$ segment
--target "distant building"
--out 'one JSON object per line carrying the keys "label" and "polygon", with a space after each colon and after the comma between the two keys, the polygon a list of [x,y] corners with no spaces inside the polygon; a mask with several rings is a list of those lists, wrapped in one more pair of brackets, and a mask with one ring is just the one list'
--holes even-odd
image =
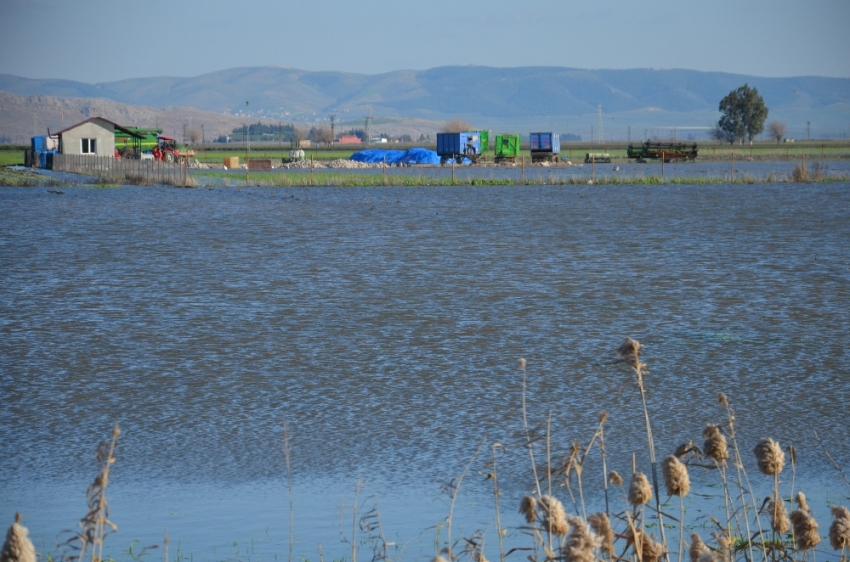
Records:
{"label": "distant building", "polygon": [[354,135],[343,135],[338,139],[337,144],[358,144],[362,142],[360,138]]}
{"label": "distant building", "polygon": [[51,135],[59,138],[59,154],[87,154],[99,156],[115,156],[115,130],[117,129],[135,138],[140,136],[109,120],[99,117],[94,117]]}

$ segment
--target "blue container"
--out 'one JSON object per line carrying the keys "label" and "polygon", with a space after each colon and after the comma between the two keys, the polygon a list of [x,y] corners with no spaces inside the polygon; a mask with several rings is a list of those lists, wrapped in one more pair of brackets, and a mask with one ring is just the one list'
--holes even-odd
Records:
{"label": "blue container", "polygon": [[548,132],[537,132],[529,134],[530,146],[531,152],[541,152],[555,154],[560,154],[560,143],[559,134]]}
{"label": "blue container", "polygon": [[38,158],[38,164],[40,168],[45,169],[52,169],[53,159],[53,155],[57,153],[56,149],[49,151],[43,151],[36,153]]}
{"label": "blue container", "polygon": [[437,154],[442,157],[466,156],[473,157],[478,157],[481,153],[481,135],[477,132],[464,132],[460,133],[437,133]]}
{"label": "blue container", "polygon": [[46,136],[37,136],[31,138],[31,150],[36,153],[40,153],[46,151]]}

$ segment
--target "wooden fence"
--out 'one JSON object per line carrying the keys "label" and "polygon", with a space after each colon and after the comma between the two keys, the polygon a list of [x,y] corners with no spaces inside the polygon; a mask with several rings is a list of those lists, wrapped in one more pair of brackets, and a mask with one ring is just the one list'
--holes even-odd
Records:
{"label": "wooden fence", "polygon": [[194,185],[194,181],[189,177],[187,164],[183,162],[179,163],[169,163],[152,160],[141,160],[85,155],[55,154],[52,159],[52,169],[56,171],[110,178],[148,185],[164,184],[184,187]]}

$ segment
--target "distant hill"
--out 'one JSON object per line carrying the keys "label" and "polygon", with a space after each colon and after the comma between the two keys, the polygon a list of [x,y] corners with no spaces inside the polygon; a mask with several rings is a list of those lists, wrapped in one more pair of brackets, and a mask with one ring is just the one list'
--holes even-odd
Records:
{"label": "distant hill", "polygon": [[450,66],[421,71],[404,70],[374,75],[333,72],[313,72],[277,67],[235,68],[188,78],[161,77],[132,79],[100,84],[89,84],[64,80],[35,80],[0,74],[0,90],[24,96],[46,95],[64,98],[102,98],[125,104],[163,108],[181,106],[222,114],[241,115],[247,110],[252,118],[292,121],[312,121],[326,119],[332,112],[342,121],[362,121],[363,116],[417,118],[439,121],[460,117],[479,127],[528,129],[540,128],[577,133],[589,139],[592,127],[600,128],[597,107],[602,105],[603,135],[625,137],[630,126],[634,138],[642,137],[644,129],[681,127],[682,131],[710,126],[717,118],[718,101],[731,90],[745,83],[758,88],[771,112],[768,120],[775,118],[787,122],[790,134],[799,135],[809,121],[812,134],[841,134],[850,128],[850,79],[811,77],[771,78],[681,70],[585,70],[556,67],[497,68],[478,66]]}
{"label": "distant hill", "polygon": [[[94,116],[100,116],[122,125],[162,128],[166,135],[172,135],[182,141],[183,126],[201,129],[207,141],[229,134],[236,128],[241,128],[245,122],[277,123],[279,120],[264,119],[203,111],[189,107],[172,107],[160,108],[119,103],[104,98],[60,97],[41,95],[23,96],[0,91],[0,143],[27,144],[30,136],[45,135],[49,130],[55,132]],[[375,133],[396,136],[409,133],[414,139],[424,135],[434,138],[441,126],[441,122],[421,119],[379,118],[373,120]],[[337,130],[341,132],[353,127],[362,127],[362,123],[347,123],[340,121]],[[308,128],[309,124],[301,123],[302,128]]]}

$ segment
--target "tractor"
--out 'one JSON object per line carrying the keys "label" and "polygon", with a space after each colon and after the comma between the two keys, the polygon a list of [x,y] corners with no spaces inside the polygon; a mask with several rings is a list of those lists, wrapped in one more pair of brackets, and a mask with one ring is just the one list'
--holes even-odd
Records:
{"label": "tractor", "polygon": [[188,158],[195,155],[195,150],[187,150],[179,145],[175,139],[161,135],[157,135],[158,144],[153,150],[155,160],[171,163],[188,161]]}

